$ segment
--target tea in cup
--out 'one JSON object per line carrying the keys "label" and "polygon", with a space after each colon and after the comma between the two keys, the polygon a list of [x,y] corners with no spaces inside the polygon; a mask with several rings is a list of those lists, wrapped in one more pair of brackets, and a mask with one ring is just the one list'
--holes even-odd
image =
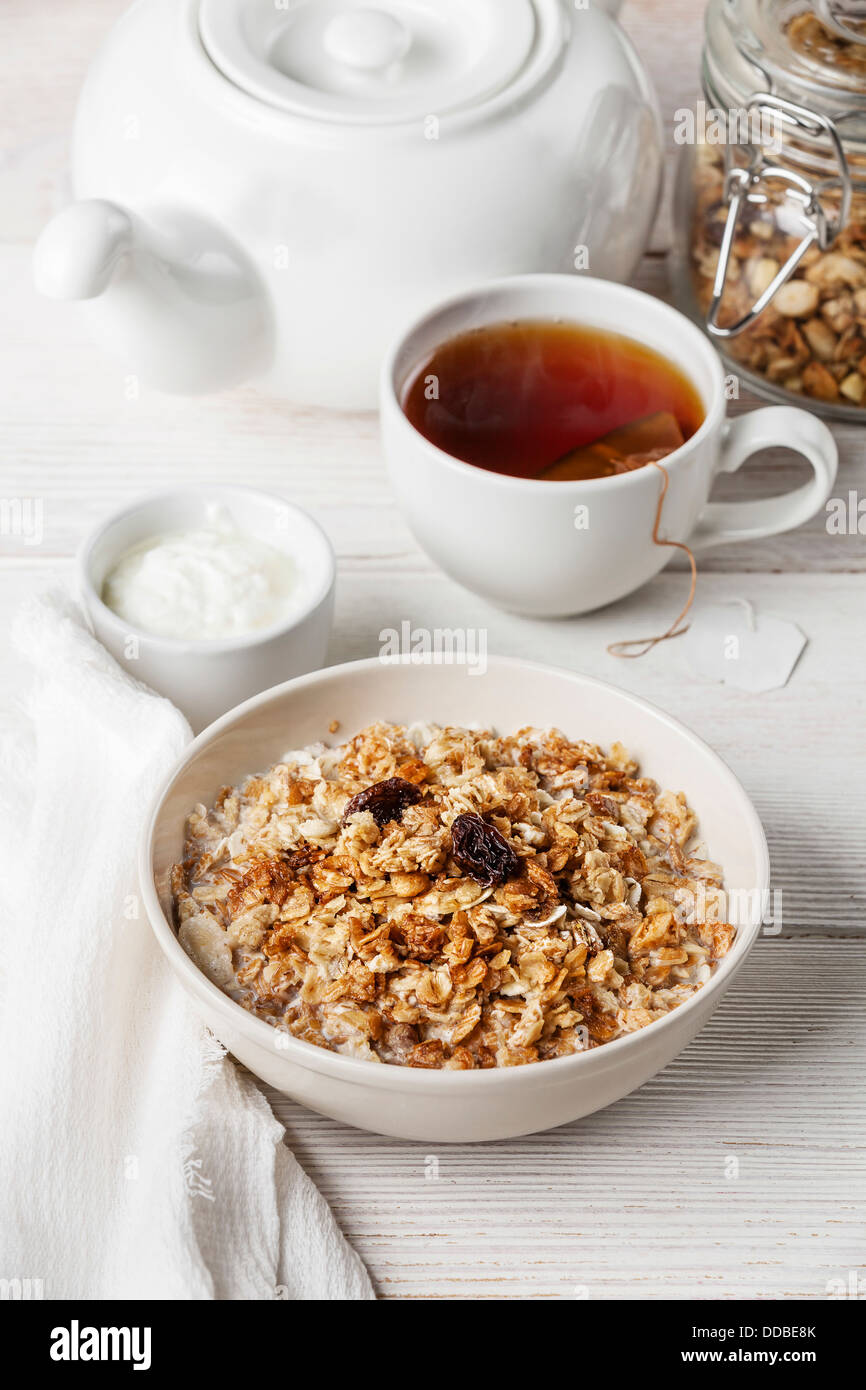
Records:
{"label": "tea in cup", "polygon": [[[449,300],[409,328],[386,356],[381,383],[381,419],[386,465],[402,511],[422,547],[452,578],[506,610],[537,617],[571,616],[593,610],[633,592],[662,569],[673,552],[653,539],[660,492],[659,464],[668,475],[659,536],[701,550],[796,529],[823,507],[835,480],[838,450],[827,427],[804,409],[771,406],[728,421],[724,372],[714,348],[692,322],[663,302],[627,286],[575,275],[532,275],[506,279]],[[777,445],[799,451],[812,464],[813,479],[787,494],[766,500],[724,504],[708,502],[715,476],[737,470],[751,455]]]}

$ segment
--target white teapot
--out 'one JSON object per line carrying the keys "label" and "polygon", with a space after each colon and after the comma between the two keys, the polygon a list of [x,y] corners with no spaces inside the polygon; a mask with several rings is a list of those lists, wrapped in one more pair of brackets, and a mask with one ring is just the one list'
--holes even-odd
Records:
{"label": "white teapot", "polygon": [[36,246],[34,266],[38,289],[58,299],[88,300],[97,331],[142,380],[180,394],[217,390],[247,381],[297,402],[347,409],[374,406],[379,365],[388,341],[427,306],[480,280],[533,271],[581,270],[618,281],[629,278],[643,252],[655,213],[661,177],[662,135],[653,92],[626,37],[601,7],[581,0],[140,0],[116,24],[86,79],[77,114],[73,151],[74,203],[51,221]]}

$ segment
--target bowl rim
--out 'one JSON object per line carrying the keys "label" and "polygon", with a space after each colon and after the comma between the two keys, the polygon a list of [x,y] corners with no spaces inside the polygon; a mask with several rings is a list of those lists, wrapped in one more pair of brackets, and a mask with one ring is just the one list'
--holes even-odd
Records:
{"label": "bowl rim", "polygon": [[[217,656],[247,651],[264,645],[297,629],[321,606],[335,586],[337,569],[335,552],[330,540],[319,522],[302,506],[270,491],[241,484],[214,484],[199,488],[185,486],[145,493],[115,509],[87,533],[78,549],[75,559],[77,581],[87,610],[99,614],[100,621],[120,639],[134,635],[151,648],[182,656]],[[204,503],[239,497],[257,500],[293,513],[308,525],[320,550],[322,580],[311,597],[293,614],[252,632],[231,637],[199,640],[161,636],[124,620],[106,604],[92,579],[92,558],[96,547],[113,527],[151,506],[161,503],[169,507],[181,499]],[[170,520],[163,534],[171,534],[172,526]]]}
{"label": "bowl rim", "polygon": [[[347,1083],[354,1082],[382,1089],[439,1095],[465,1087],[496,1087],[515,1083],[508,1078],[530,1074],[538,1084],[556,1085],[620,1065],[635,1052],[648,1033],[656,1040],[697,1009],[703,1009],[723,994],[757,939],[762,925],[763,906],[747,924],[739,925],[734,944],[705,985],[659,1020],[589,1051],[521,1066],[460,1071],[416,1069],[349,1057],[294,1037],[248,1012],[208,979],[182,947],[160,904],[152,869],[154,837],[164,803],[175,782],[204,747],[218,740],[234,723],[261,708],[278,702],[292,691],[356,671],[393,669],[375,657],[333,665],[295,678],[256,695],[219,718],[194,739],[160,785],[148,811],[139,844],[138,869],[144,904],[151,927],[174,972],[201,1003],[222,1017],[229,1026],[276,1057]],[[770,863],[765,831],[749,796],[724,759],[688,727],[653,703],[608,682],[563,668],[517,657],[489,656],[488,665],[506,670],[518,668],[616,694],[662,723],[711,760],[736,797],[755,852],[760,882],[754,885],[759,904],[763,904],[770,885]],[[422,660],[411,664],[433,664]]]}
{"label": "bowl rim", "polygon": [[[552,480],[519,477],[494,472],[449,454],[422,434],[405,414],[397,378],[397,365],[411,340],[442,316],[490,296],[496,299],[534,290],[540,292],[561,288],[564,296],[560,320],[582,324],[577,304],[564,298],[584,292],[605,295],[627,313],[629,306],[648,303],[663,317],[677,326],[716,383],[711,399],[706,401],[691,369],[681,368],[705,406],[704,418],[695,433],[663,460],[665,468],[678,472],[693,452],[723,424],[726,414],[723,365],[716,351],[699,327],[676,307],[633,286],[582,274],[541,272],[510,276],[478,283],[434,304],[405,324],[388,349],[380,370],[380,414],[387,417],[402,439],[446,471],[464,478],[482,479],[489,487],[523,495],[550,496],[551,486],[596,494],[638,486],[646,470],[639,468],[625,474],[586,479]],[[644,346],[649,346],[641,332],[605,328]],[[501,314],[486,320],[490,325],[511,320]],[[530,320],[534,316],[523,312],[513,315],[515,322]],[[407,379],[413,378],[424,362],[416,361]],[[450,333],[451,338],[469,330],[463,329]]]}

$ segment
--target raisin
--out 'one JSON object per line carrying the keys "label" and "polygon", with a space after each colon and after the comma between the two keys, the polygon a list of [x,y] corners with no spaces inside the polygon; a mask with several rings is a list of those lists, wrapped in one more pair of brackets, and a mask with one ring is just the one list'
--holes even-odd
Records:
{"label": "raisin", "polygon": [[453,855],[462,870],[482,886],[489,887],[502,884],[506,879],[520,873],[521,861],[516,852],[496,828],[483,820],[481,816],[468,812],[457,817],[451,827]]}
{"label": "raisin", "polygon": [[353,814],[369,810],[380,829],[391,820],[400,820],[405,808],[421,800],[422,792],[418,787],[402,778],[396,777],[372,785],[354,796],[349,802],[344,813],[342,822],[344,825]]}

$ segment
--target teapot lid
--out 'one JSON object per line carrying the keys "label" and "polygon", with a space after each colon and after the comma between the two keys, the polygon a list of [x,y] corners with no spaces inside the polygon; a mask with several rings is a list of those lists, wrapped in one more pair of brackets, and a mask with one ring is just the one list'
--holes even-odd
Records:
{"label": "teapot lid", "polygon": [[523,77],[529,69],[548,68],[565,42],[565,20],[559,0],[201,0],[198,29],[204,47],[214,65],[234,84],[262,102],[311,119],[358,124],[402,123],[479,107]]}

